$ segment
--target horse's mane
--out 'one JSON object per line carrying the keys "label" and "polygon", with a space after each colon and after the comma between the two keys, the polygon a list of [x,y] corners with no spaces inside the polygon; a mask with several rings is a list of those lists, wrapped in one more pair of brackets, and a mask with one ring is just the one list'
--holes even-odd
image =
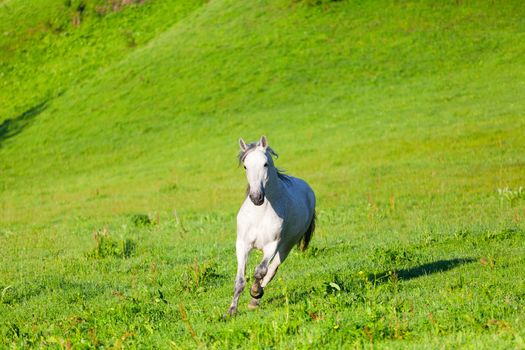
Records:
{"label": "horse's mane", "polygon": [[[246,149],[245,150],[241,150],[238,155],[238,159],[239,165],[243,162],[248,154],[255,149],[258,145],[255,141],[246,145]],[[278,178],[283,181],[290,181],[290,176],[284,173],[285,171],[274,166],[276,170]],[[266,149],[267,156],[272,157],[278,158],[279,157],[277,153],[270,147],[268,146]]]}
{"label": "horse's mane", "polygon": [[[255,141],[246,145],[246,149],[239,152],[238,157],[239,164],[243,162],[248,154],[255,149],[258,145]],[[275,157],[278,158],[278,154],[270,147],[268,146],[266,149],[266,153],[271,157]]]}

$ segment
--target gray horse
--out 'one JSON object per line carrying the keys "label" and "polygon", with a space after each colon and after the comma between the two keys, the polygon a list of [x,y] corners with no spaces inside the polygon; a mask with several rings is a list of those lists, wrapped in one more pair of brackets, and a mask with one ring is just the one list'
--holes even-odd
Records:
{"label": "gray horse", "polygon": [[248,182],[247,195],[237,215],[237,231],[236,252],[238,265],[234,288],[234,296],[228,314],[234,314],[237,310],[239,297],[245,286],[245,268],[249,253],[254,248],[262,250],[263,258],[260,264],[256,267],[254,275],[255,281],[250,290],[252,298],[248,308],[257,308],[264,289],[274,276],[279,266],[285,259],[295,244],[303,251],[307,248],[315,228],[315,208],[316,202],[314,192],[306,182],[300,179],[284,174],[274,166],[273,157],[277,155],[268,145],[267,138],[263,135],[257,143],[246,144],[241,137],[239,141],[240,148],[239,161],[244,165]]}

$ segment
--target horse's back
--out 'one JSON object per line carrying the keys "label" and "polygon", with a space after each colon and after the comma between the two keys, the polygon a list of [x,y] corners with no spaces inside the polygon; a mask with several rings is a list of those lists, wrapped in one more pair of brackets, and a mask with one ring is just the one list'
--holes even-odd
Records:
{"label": "horse's back", "polygon": [[288,176],[286,180],[284,180],[287,194],[289,199],[289,203],[287,207],[287,221],[289,221],[289,226],[294,228],[293,230],[293,234],[302,234],[307,230],[314,215],[315,211],[316,200],[314,192],[307,182],[299,178]]}
{"label": "horse's back", "polygon": [[315,206],[316,202],[315,195],[312,189],[308,183],[304,180],[296,177],[289,176],[289,191],[294,199],[298,201],[303,201],[307,204],[308,210],[312,212],[315,210]]}

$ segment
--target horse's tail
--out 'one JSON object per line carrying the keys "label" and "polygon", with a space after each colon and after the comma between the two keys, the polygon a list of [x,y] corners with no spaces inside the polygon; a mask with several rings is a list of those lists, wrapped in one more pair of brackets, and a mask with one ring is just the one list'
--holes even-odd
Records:
{"label": "horse's tail", "polygon": [[316,222],[316,216],[315,209],[308,228],[298,243],[298,246],[301,251],[305,251],[308,247],[311,239],[315,230]]}

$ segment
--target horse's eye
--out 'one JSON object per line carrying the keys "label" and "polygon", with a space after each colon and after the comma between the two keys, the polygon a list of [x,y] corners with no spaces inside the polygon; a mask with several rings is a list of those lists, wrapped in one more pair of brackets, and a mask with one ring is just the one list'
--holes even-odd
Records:
{"label": "horse's eye", "polygon": [[246,167],[247,166],[243,165],[244,169],[246,169]]}
{"label": "horse's eye", "polygon": [[266,163],[265,162],[264,167],[268,167],[268,163]]}

